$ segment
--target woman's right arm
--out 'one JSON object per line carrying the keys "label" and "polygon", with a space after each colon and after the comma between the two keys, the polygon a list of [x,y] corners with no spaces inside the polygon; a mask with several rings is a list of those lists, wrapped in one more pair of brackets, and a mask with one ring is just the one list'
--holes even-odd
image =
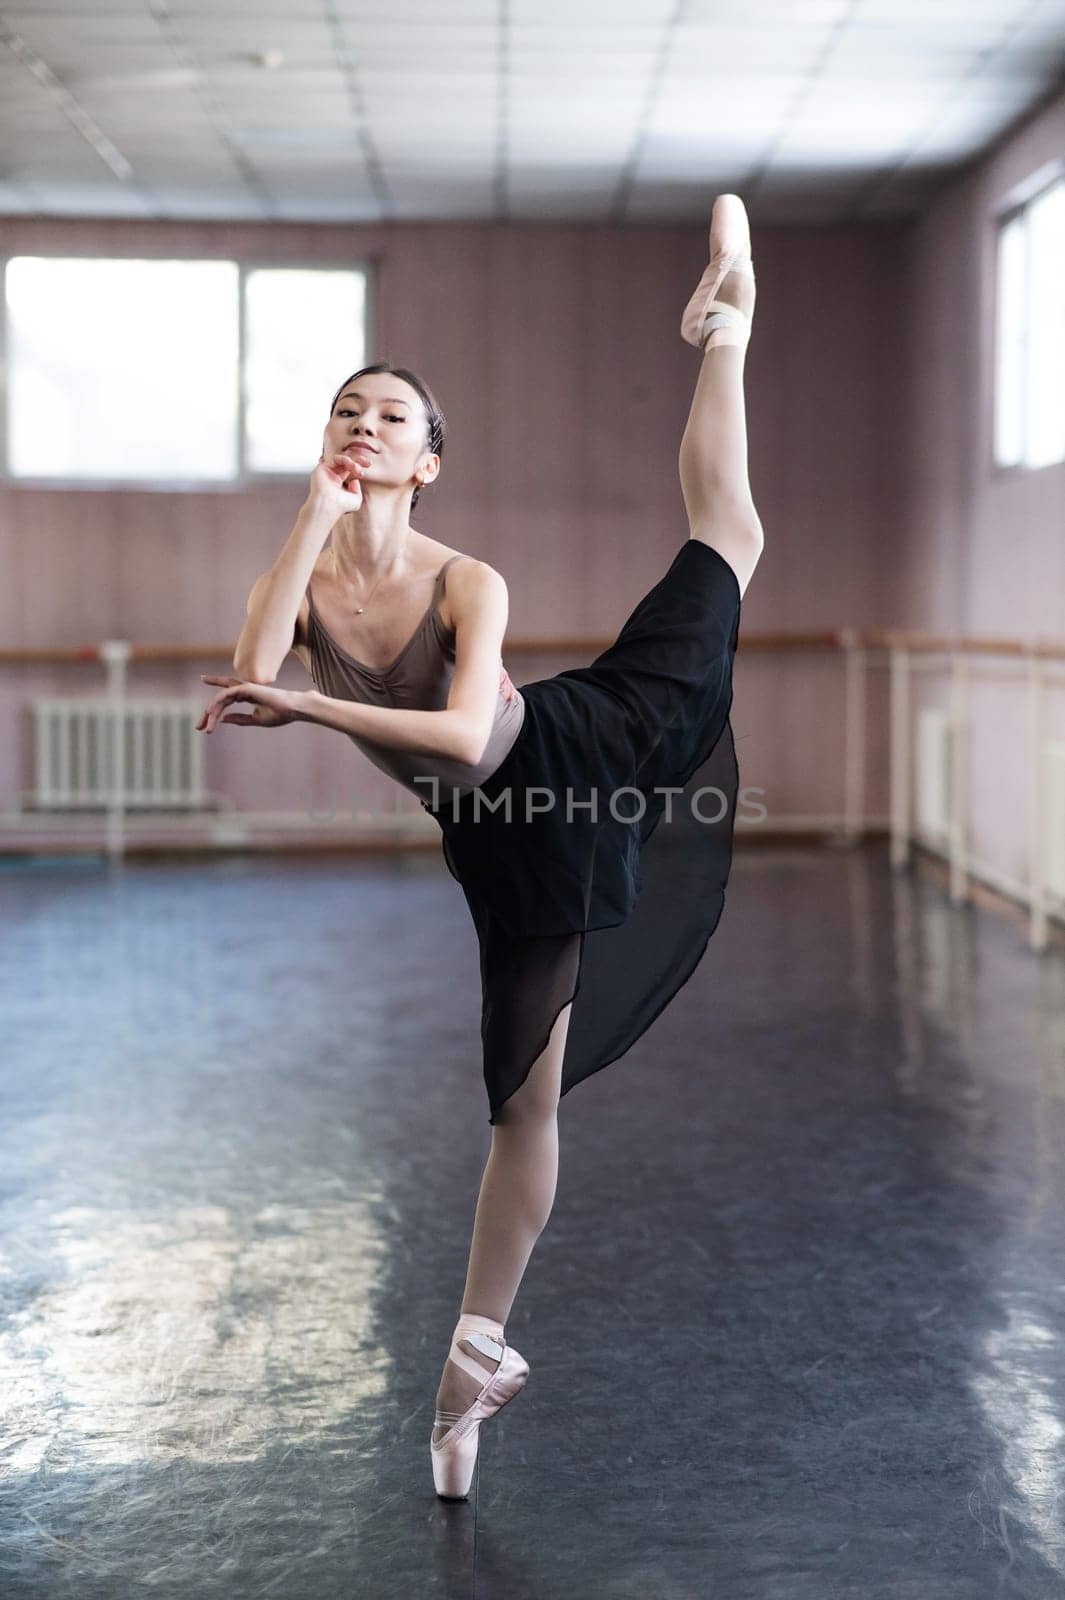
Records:
{"label": "woman's right arm", "polygon": [[[233,661],[234,670],[243,681],[272,684],[295,641],[295,630],[300,607],[318,557],[334,524],[346,510],[359,510],[362,500],[358,476],[365,466],[342,453],[319,463],[311,474],[310,491],[297,516],[296,522],[274,564],[253,583],[247,602],[247,618],[236,644]],[[350,491],[344,486],[351,481],[353,487]]]}
{"label": "woman's right arm", "polygon": [[321,503],[308,500],[300,509],[294,527],[272,567],[254,582],[247,601],[247,618],[235,647],[233,662],[234,670],[244,681],[272,684],[285,658],[293,647],[296,623],[301,603],[318,557],[335,521],[335,512]]}

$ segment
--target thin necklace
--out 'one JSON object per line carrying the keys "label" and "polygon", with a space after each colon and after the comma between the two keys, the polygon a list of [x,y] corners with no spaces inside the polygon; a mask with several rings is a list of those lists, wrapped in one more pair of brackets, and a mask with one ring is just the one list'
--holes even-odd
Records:
{"label": "thin necklace", "polygon": [[[367,605],[386,574],[382,574],[375,585],[369,596],[366,597],[366,603]],[[355,614],[361,614],[365,609],[365,605],[360,605],[355,608]],[[335,571],[335,557],[334,559],[334,573]]]}

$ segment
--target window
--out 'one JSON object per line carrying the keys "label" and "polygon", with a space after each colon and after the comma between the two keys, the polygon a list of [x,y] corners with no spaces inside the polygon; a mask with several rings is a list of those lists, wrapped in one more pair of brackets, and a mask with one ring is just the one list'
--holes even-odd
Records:
{"label": "window", "polygon": [[245,280],[246,359],[244,363],[246,459],[248,471],[310,474],[321,450],[330,399],[347,376],[365,363],[365,281],[361,274],[346,270],[260,269],[250,270]]}
{"label": "window", "polygon": [[998,234],[994,454],[996,465],[1035,468],[1065,461],[1065,180],[1059,178],[1003,223]]}
{"label": "window", "polygon": [[364,269],[254,266],[236,262],[18,256],[5,262],[6,421],[3,464],[6,477],[94,486],[232,485],[272,475],[309,475],[317,459],[332,394],[346,376],[366,362],[367,278]]}

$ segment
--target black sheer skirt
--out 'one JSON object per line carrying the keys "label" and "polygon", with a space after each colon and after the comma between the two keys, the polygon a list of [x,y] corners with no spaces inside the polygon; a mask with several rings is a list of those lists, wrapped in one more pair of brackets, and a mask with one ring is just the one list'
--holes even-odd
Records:
{"label": "black sheer skirt", "polygon": [[443,787],[424,806],[442,827],[444,861],[464,892],[478,937],[481,967],[483,1068],[492,1122],[546,1047],[562,1007],[573,1001],[562,1068],[561,1094],[627,1052],[694,972],[720,919],[731,864],[739,777],[731,725],[733,659],[738,643],[741,597],[737,575],[719,551],[688,537],[663,576],[636,605],[613,644],[589,665],[520,686],[527,705],[521,733],[499,767],[478,789],[464,792]]}

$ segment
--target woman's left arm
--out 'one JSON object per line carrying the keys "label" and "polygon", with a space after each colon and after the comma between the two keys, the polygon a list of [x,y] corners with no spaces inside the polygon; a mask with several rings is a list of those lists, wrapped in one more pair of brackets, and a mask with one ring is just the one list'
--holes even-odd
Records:
{"label": "woman's left arm", "polygon": [[[500,574],[483,562],[476,561],[452,583],[451,607],[455,619],[456,663],[446,708],[439,710],[419,710],[377,706],[323,695],[316,689],[295,691],[238,679],[200,675],[205,683],[223,686],[206,709],[197,727],[211,733],[219,721],[243,725],[277,727],[293,721],[306,721],[415,754],[440,756],[475,765],[481,761],[490,738],[502,679],[501,645],[508,617],[508,588]],[[252,712],[222,714],[231,706],[243,702],[251,703]]]}
{"label": "woman's left arm", "polygon": [[[204,683],[224,686],[214,697],[197,723],[197,729],[211,734],[220,722],[247,726],[278,727],[298,721],[310,722],[417,754],[436,755],[467,761],[474,743],[468,714],[457,708],[438,710],[412,710],[378,706],[322,695],[318,690],[290,690],[251,681],[201,674]],[[230,709],[241,703],[251,708],[241,713]]]}
{"label": "woman's left arm", "polygon": [[372,740],[395,749],[422,755],[435,755],[466,762],[471,760],[472,739],[469,719],[460,709],[412,710],[374,705],[326,696],[315,690],[295,692],[298,704],[297,719]]}

